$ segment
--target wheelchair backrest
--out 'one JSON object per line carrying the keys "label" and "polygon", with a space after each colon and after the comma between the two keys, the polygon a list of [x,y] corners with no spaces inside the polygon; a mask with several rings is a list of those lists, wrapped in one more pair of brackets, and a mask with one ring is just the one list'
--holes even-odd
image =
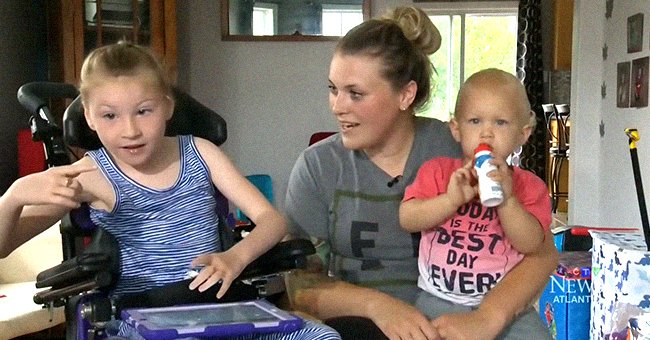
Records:
{"label": "wheelchair backrest", "polygon": [[[221,145],[227,140],[227,130],[225,120],[217,113],[203,105],[186,93],[180,90],[175,88],[174,91],[175,102],[174,113],[167,125],[166,135],[171,136],[182,134],[189,134],[209,140],[216,145]],[[65,111],[63,119],[63,128],[66,145],[77,147],[88,150],[98,149],[102,146],[95,132],[89,128],[83,114],[83,109],[80,97],[77,97],[68,107]]]}

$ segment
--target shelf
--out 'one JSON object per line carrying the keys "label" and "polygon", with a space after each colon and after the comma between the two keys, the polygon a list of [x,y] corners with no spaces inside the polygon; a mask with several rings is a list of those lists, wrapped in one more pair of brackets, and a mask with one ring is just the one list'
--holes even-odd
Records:
{"label": "shelf", "polygon": [[126,39],[149,47],[162,58],[172,77],[175,78],[177,51],[176,18],[176,0],[103,0],[102,5],[101,20],[103,24],[98,28],[96,18],[97,1],[81,0],[59,0],[55,1],[47,1],[48,33],[50,40],[48,44],[50,81],[78,84],[82,62],[89,51],[97,47]]}
{"label": "shelf", "polygon": [[[115,24],[105,23],[101,25],[101,29],[103,32],[114,33],[127,33],[132,34],[135,28],[136,27],[128,25],[122,24]],[[91,23],[87,23],[86,28],[86,32],[96,33],[100,28],[95,24]],[[139,35],[143,35],[146,36],[150,35],[150,30],[141,28],[139,30]]]}

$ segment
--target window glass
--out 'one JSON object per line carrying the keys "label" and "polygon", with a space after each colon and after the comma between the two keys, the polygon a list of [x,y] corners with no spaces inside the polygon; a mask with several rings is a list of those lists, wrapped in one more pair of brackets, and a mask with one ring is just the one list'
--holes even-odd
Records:
{"label": "window glass", "polygon": [[497,8],[475,5],[456,8],[423,8],[428,14],[442,35],[442,46],[431,58],[435,71],[432,82],[433,88],[430,103],[417,114],[448,121],[453,113],[456,97],[460,84],[477,71],[487,68],[498,68],[516,75],[517,31],[517,3],[506,2]]}
{"label": "window glass", "polygon": [[325,36],[344,36],[349,30],[363,21],[363,16],[362,11],[359,6],[351,5],[344,5],[322,4],[322,24],[323,22],[322,33]]}
{"label": "window glass", "polygon": [[278,7],[277,4],[265,3],[256,2],[253,8],[253,35],[259,35],[257,36],[268,35],[272,35],[276,34],[277,12]]}

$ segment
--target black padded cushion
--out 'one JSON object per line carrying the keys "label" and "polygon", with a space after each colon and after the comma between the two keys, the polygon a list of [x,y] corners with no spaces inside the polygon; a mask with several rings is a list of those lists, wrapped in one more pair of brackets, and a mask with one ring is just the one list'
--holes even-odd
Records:
{"label": "black padded cushion", "polygon": [[373,321],[365,317],[351,316],[344,316],[340,317],[336,317],[324,320],[325,324],[335,329],[341,336],[343,340],[388,340],[388,339],[378,326],[375,325]]}
{"label": "black padded cushion", "polygon": [[[191,134],[209,140],[216,145],[221,145],[227,140],[227,128],[225,120],[217,113],[203,105],[185,92],[175,88],[174,90],[175,104],[174,113],[167,126],[166,135],[173,136],[180,134]],[[83,109],[80,97],[77,97],[68,107],[64,113],[63,122],[64,137],[67,145],[82,148],[88,150],[99,149],[102,145],[95,132],[90,129],[87,124],[83,114]]]}

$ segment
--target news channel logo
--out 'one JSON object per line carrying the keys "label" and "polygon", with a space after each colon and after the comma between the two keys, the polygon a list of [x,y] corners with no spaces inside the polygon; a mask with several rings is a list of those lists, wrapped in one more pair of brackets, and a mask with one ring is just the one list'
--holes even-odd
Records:
{"label": "news channel logo", "polygon": [[559,265],[556,271],[557,275],[561,276],[568,279],[591,279],[592,275],[592,272],[597,272],[594,270],[592,270],[592,267],[584,266],[586,267],[566,267]]}

